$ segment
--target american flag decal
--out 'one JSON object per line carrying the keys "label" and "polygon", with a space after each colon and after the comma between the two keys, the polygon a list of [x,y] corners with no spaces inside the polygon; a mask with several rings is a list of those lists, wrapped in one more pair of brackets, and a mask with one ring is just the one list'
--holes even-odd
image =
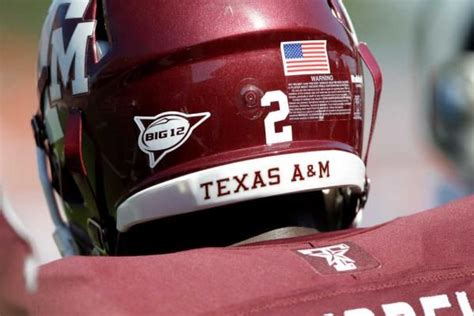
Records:
{"label": "american flag decal", "polygon": [[330,69],[327,51],[327,40],[310,40],[306,41],[281,42],[281,52],[284,66],[285,76],[287,76],[321,74],[330,74]]}

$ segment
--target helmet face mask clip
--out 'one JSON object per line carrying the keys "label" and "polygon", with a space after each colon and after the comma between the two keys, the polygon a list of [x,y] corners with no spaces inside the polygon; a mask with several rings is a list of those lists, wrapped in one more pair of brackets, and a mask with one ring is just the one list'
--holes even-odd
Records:
{"label": "helmet face mask clip", "polygon": [[[211,3],[155,1],[134,2],[86,0],[56,0],[52,4],[43,28],[40,46],[38,87],[41,107],[33,122],[38,148],[38,162],[42,184],[57,231],[57,239],[63,255],[79,254],[110,255],[160,253],[207,246],[228,246],[272,230],[297,226],[326,231],[351,227],[367,198],[368,188],[366,169],[368,150],[363,155],[364,97],[364,77],[361,64],[365,62],[374,80],[375,96],[370,140],[373,134],[382,81],[379,67],[365,44],[358,42],[353,27],[341,1],[293,1],[267,0],[256,3],[232,2],[232,15],[222,15],[222,8]],[[285,6],[285,17],[275,14],[275,6]],[[61,200],[65,220],[59,211],[55,195]],[[202,16],[213,23],[203,23]],[[48,177],[48,160],[52,171]]]}

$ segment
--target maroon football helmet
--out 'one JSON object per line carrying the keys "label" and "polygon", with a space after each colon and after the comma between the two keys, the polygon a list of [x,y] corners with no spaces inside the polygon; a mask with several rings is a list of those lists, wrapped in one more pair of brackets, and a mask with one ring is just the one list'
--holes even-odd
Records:
{"label": "maroon football helmet", "polygon": [[[38,148],[38,161],[43,185],[57,229],[55,237],[63,254],[133,254],[165,252],[204,246],[229,245],[273,229],[290,226],[306,226],[326,231],[350,227],[367,197],[366,170],[362,152],[364,117],[364,81],[361,60],[365,60],[374,77],[377,105],[381,86],[381,74],[375,61],[364,43],[359,43],[341,1],[335,0],[187,1],[55,0],[43,27],[39,60],[39,80],[40,109],[33,122]],[[60,216],[52,188],[60,195],[67,223]]]}

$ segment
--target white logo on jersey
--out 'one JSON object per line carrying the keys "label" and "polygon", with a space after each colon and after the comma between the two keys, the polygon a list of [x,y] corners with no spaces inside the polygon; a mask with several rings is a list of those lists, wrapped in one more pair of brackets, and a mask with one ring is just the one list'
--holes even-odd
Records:
{"label": "white logo on jersey", "polygon": [[[61,88],[58,76],[58,68],[61,75],[61,82],[64,88],[68,83],[70,79],[69,75],[73,70],[72,91],[73,95],[89,92],[88,82],[88,78],[85,73],[85,67],[88,37],[92,37],[95,29],[95,22],[84,22],[78,23],[66,47],[64,39],[63,29],[59,28],[53,31],[52,27],[58,10],[61,5],[69,4],[65,18],[68,19],[79,19],[83,17],[89,4],[89,0],[55,0],[50,7],[48,15],[42,30],[40,54],[39,67],[39,74],[43,67],[51,66],[51,82],[49,90],[51,101],[57,100],[61,98]],[[50,63],[48,61],[49,52],[51,57]],[[72,66],[74,59],[74,69]]]}
{"label": "white logo on jersey", "polygon": [[[165,155],[183,145],[195,129],[212,115],[208,112],[192,114],[187,114],[179,112],[169,111],[171,112],[165,112],[153,117],[135,117],[134,119],[140,130],[138,142],[139,148],[145,153],[149,155],[149,164],[150,168],[154,168]],[[153,121],[145,126],[145,123],[148,121]]]}
{"label": "white logo on jersey", "polygon": [[309,256],[325,258],[328,264],[328,265],[332,267],[338,271],[348,271],[357,269],[357,267],[354,260],[344,255],[351,249],[348,245],[344,244],[339,244],[337,245],[319,248],[308,249],[302,250],[298,250],[301,254]]}

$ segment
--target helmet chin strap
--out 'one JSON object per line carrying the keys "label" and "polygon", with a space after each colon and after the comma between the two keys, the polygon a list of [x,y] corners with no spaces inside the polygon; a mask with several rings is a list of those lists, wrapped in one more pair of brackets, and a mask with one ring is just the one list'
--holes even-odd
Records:
{"label": "helmet chin strap", "polygon": [[42,187],[53,223],[55,227],[55,231],[53,237],[60,252],[63,257],[77,255],[79,255],[79,250],[77,245],[68,226],[64,221],[61,216],[50,180],[48,175],[46,155],[41,147],[37,147],[36,150],[38,168],[40,180]]}

